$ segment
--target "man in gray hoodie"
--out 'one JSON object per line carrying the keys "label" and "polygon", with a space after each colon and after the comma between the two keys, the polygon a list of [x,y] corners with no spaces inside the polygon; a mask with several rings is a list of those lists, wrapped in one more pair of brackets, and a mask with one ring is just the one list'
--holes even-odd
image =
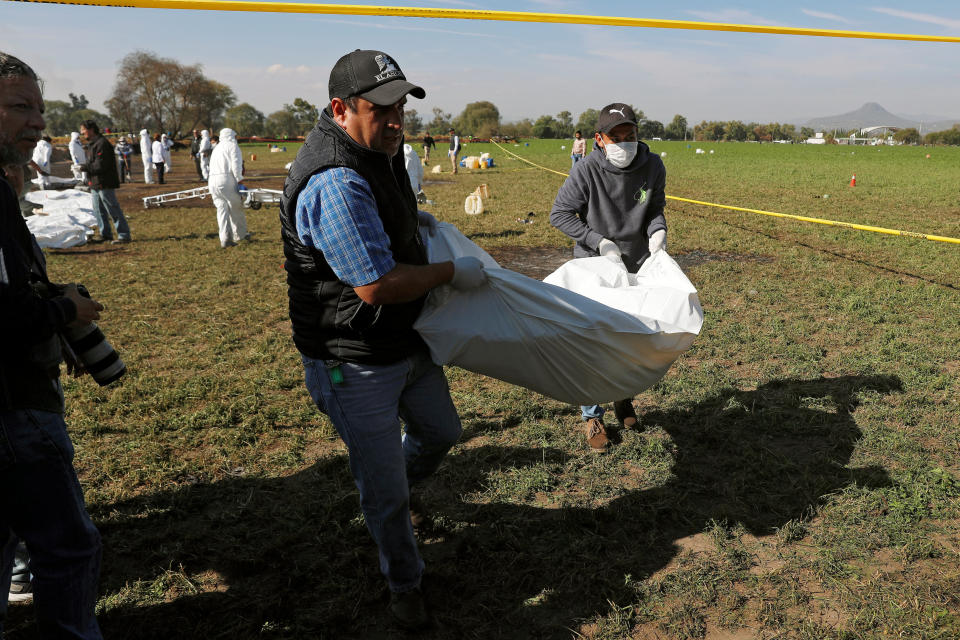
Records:
{"label": "man in gray hoodie", "polygon": [[[600,255],[622,260],[631,273],[635,273],[652,253],[666,249],[665,194],[665,168],[659,156],[651,153],[647,145],[638,141],[637,119],[631,106],[621,103],[613,103],[603,108],[599,115],[594,150],[582,161],[574,165],[569,176],[559,190],[550,214],[550,223],[575,240],[574,257],[594,257]],[[604,410],[600,405],[581,406],[588,443],[593,451],[605,451],[609,446],[609,439],[603,421]],[[622,428],[635,428],[638,424],[631,397],[614,403],[615,414]]]}

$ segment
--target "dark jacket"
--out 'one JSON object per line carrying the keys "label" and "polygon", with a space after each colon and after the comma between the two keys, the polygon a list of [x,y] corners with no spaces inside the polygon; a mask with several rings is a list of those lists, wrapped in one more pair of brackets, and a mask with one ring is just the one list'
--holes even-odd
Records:
{"label": "dark jacket", "polygon": [[424,297],[407,303],[373,306],[359,298],[352,287],[339,280],[319,250],[309,248],[300,241],[296,229],[296,204],[300,193],[312,176],[327,168],[344,167],[356,171],[370,186],[396,263],[426,264],[426,254],[419,235],[416,202],[406,171],[402,150],[392,158],[357,144],[332,119],[328,110],[324,110],[315,128],[311,131],[288,173],[280,206],[281,234],[283,239],[293,337],[299,351],[311,358],[370,364],[389,364],[427,347],[412,327],[423,305]]}
{"label": "dark jacket", "polygon": [[86,146],[86,152],[88,161],[82,165],[82,170],[87,172],[89,176],[89,185],[95,189],[116,189],[120,184],[115,153],[113,147],[106,138],[98,134],[96,138]]}
{"label": "dark jacket", "polygon": [[575,258],[597,256],[598,243],[605,238],[614,241],[622,252],[622,259],[630,272],[636,272],[649,255],[649,236],[659,230],[667,230],[664,213],[666,172],[660,157],[650,151],[645,143],[639,141],[637,155],[627,167],[621,169],[610,163],[602,149],[597,147],[583,160],[574,165],[569,176],[559,190],[550,213],[551,224],[576,241],[574,252]]}
{"label": "dark jacket", "polygon": [[38,289],[46,289],[49,284],[43,257],[20,212],[16,196],[0,169],[0,409],[34,409],[63,413],[63,404],[58,381],[61,358],[59,333],[76,318],[76,305],[65,297],[44,298],[38,295]]}

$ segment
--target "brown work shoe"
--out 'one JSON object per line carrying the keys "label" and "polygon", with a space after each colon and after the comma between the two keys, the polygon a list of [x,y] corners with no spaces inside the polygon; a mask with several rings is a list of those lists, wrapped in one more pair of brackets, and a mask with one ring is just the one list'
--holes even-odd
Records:
{"label": "brown work shoe", "polygon": [[396,622],[405,629],[412,630],[426,626],[429,620],[421,590],[417,588],[410,591],[400,593],[392,592],[390,600],[389,610]]}
{"label": "brown work shoe", "polygon": [[587,442],[593,452],[601,453],[606,451],[610,445],[610,441],[601,418],[592,418],[586,421],[586,427],[585,432]]}
{"label": "brown work shoe", "polygon": [[613,403],[615,416],[623,429],[632,430],[639,430],[639,422],[634,409],[631,398],[619,401]]}

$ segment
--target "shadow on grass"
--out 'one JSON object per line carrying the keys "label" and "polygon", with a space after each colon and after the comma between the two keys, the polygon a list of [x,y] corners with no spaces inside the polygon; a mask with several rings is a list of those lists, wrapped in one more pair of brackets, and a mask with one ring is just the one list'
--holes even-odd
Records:
{"label": "shadow on grass", "polygon": [[[640,581],[668,565],[680,551],[675,541],[704,531],[715,521],[741,523],[755,535],[766,535],[816,509],[824,497],[853,484],[875,487],[890,483],[883,468],[847,468],[860,432],[853,417],[860,393],[887,394],[901,390],[900,380],[889,375],[774,381],[752,391],[726,390],[686,408],[647,411],[641,418],[647,428],[661,427],[672,438],[676,450],[672,476],[659,487],[628,492],[595,508],[546,508],[524,503],[471,503],[462,498],[485,488],[491,471],[547,464],[555,470],[571,459],[569,451],[484,445],[452,454],[424,494],[437,519],[436,531],[421,545],[428,568],[425,586],[436,617],[430,638],[568,638],[580,622],[609,612],[611,604],[628,605],[637,598],[624,576]],[[386,612],[386,596],[373,544],[358,517],[357,498],[344,456],[331,456],[292,476],[279,478],[231,478],[101,506],[94,514],[105,542],[101,593],[112,595],[100,620],[106,637],[169,638],[397,638]],[[201,595],[185,576],[203,574],[206,592]],[[13,611],[12,629],[25,628],[23,609]],[[172,600],[162,604],[145,604],[164,594]]]}

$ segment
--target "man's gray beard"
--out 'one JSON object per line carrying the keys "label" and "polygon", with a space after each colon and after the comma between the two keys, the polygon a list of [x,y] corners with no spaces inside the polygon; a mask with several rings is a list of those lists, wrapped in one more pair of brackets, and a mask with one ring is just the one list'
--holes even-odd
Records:
{"label": "man's gray beard", "polygon": [[22,166],[27,164],[32,156],[32,152],[21,152],[15,145],[8,142],[6,136],[0,135],[0,167],[4,166],[13,165]]}

